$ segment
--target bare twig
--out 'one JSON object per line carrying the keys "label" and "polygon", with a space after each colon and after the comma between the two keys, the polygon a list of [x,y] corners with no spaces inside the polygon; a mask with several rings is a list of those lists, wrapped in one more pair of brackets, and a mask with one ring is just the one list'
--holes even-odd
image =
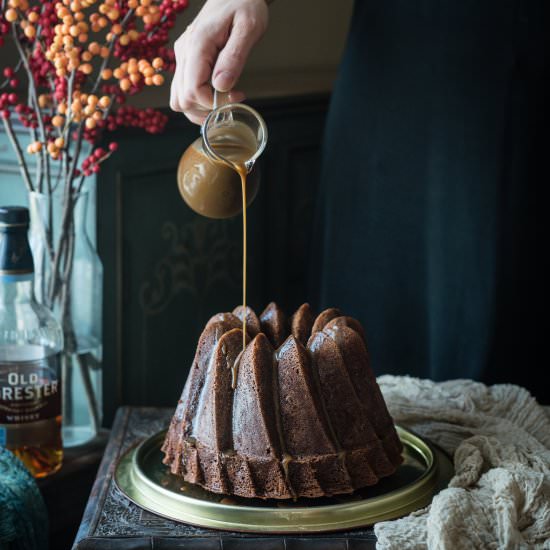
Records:
{"label": "bare twig", "polygon": [[78,363],[81,374],[81,376],[85,391],[86,399],[92,425],[91,427],[93,432],[97,433],[100,427],[99,412],[99,407],[93,386],[90,374],[90,364],[89,359],[93,359],[93,355],[89,352],[84,354],[78,353],[75,355]]}
{"label": "bare twig", "polygon": [[[69,228],[67,232],[67,237],[66,252],[64,260],[62,280],[65,284],[65,288],[70,292],[69,284],[72,273],[75,248],[75,224],[74,215],[73,215],[69,225]],[[67,300],[66,308],[67,310],[66,314],[70,316],[70,300]],[[72,210],[74,214],[75,202],[72,198],[73,202]]]}
{"label": "bare twig", "polygon": [[80,177],[80,179],[76,187],[76,191],[75,195],[77,201],[80,196],[82,189],[85,182],[85,176],[83,173]]}
{"label": "bare twig", "polygon": [[25,159],[24,159],[22,150],[15,134],[9,118],[3,118],[5,129],[15,151],[20,171],[21,171],[25,184],[29,192],[35,191],[32,182]]}
{"label": "bare twig", "polygon": [[108,108],[104,111],[103,118],[103,120],[106,120],[112,109],[114,104],[115,98],[116,97],[114,93],[109,96],[109,100],[110,99]]}
{"label": "bare twig", "polygon": [[66,186],[71,186],[74,176],[76,170],[76,166],[79,158],[82,145],[83,133],[84,129],[83,124],[85,123],[80,122],[77,129],[77,136],[75,142],[76,142],[74,154],[72,161],[70,164],[70,168],[67,174],[66,181]]}
{"label": "bare twig", "polygon": [[[35,155],[36,161],[36,184],[35,186],[38,192],[42,193],[43,176],[42,155]],[[35,128],[30,128],[31,138],[34,142],[38,141],[37,133]]]}
{"label": "bare twig", "polygon": [[73,204],[72,195],[69,186],[65,186],[65,191],[63,201],[63,209],[61,225],[57,249],[55,252],[52,269],[50,283],[48,298],[50,307],[53,306],[64,281],[61,272],[61,265],[63,257],[68,254],[67,247],[69,235],[68,233],[71,225],[73,214]]}
{"label": "bare twig", "polygon": [[167,17],[164,15],[154,27],[148,32],[147,37],[150,39],[155,33],[158,29],[158,25],[163,24],[165,21],[166,23]]}
{"label": "bare twig", "polygon": [[60,162],[56,176],[55,174],[54,182],[49,192],[50,193],[52,194],[56,192],[58,188],[61,181],[61,177],[63,169],[63,167],[61,163]]}
{"label": "bare twig", "polygon": [[73,70],[70,75],[67,82],[67,116],[66,120],[68,121],[66,128],[64,139],[65,143],[64,147],[68,154],[70,146],[71,140],[71,128],[72,110],[74,83],[76,72],[77,71]]}
{"label": "bare twig", "polygon": [[20,59],[27,73],[33,106],[35,110],[41,139],[43,143],[43,147],[41,152],[46,173],[46,180],[50,179],[49,163],[47,159],[48,154],[45,147],[46,143],[46,133],[37,94],[36,87],[31,69],[25,52],[18,37],[15,24],[11,24],[13,39],[19,54]]}
{"label": "bare twig", "polygon": [[[53,193],[52,186],[51,177],[46,178],[47,191],[47,195],[49,198],[48,205],[48,209],[47,216],[48,214],[47,235],[47,245],[50,257],[50,261],[53,262],[54,257],[53,242]],[[50,159],[49,155],[46,155],[46,169],[50,174]]]}

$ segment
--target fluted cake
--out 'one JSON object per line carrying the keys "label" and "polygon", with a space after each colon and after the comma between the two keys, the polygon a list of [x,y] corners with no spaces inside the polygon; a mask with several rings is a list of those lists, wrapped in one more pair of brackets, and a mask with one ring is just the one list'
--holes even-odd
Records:
{"label": "fluted cake", "polygon": [[[377,483],[379,479],[394,473],[401,462],[402,446],[371,368],[362,326],[356,319],[342,315],[338,309],[326,309],[315,319],[308,304],[302,305],[288,322],[280,308],[272,302],[259,317],[249,308],[239,307],[231,313],[220,313],[211,318],[200,337],[194,361],[163,446],[164,460],[173,473],[212,492],[247,497],[274,498],[320,497],[346,493]],[[246,318],[247,346],[243,353],[242,322],[244,314]]]}

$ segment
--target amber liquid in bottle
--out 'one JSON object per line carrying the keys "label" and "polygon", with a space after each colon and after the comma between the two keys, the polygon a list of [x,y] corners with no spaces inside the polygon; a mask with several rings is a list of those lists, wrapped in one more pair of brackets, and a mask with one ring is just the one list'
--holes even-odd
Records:
{"label": "amber liquid in bottle", "polygon": [[0,360],[0,428],[3,444],[21,460],[34,477],[40,478],[55,472],[61,467],[63,456],[61,433],[61,410],[59,372],[59,353],[46,355],[40,346],[26,345],[3,348]]}
{"label": "amber liquid in bottle", "polygon": [[47,476],[56,472],[61,468],[63,459],[63,451],[62,446],[57,442],[58,434],[61,430],[61,415],[55,419],[55,424],[41,435],[46,441],[42,446],[38,447],[30,446],[31,447],[24,446],[18,447],[12,452],[20,459],[35,478],[42,478]]}
{"label": "amber liquid in bottle", "polygon": [[51,424],[43,429],[41,433],[42,444],[39,447],[35,446],[31,441],[29,445],[22,444],[10,450],[19,458],[35,478],[42,478],[56,472],[61,468],[63,459],[63,449],[60,440],[61,425],[62,419],[60,415],[55,418]]}

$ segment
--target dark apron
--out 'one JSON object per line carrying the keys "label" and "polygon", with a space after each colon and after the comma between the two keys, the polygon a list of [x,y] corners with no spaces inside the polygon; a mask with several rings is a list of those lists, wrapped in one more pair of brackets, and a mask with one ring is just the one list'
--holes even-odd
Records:
{"label": "dark apron", "polygon": [[546,366],[535,360],[535,304],[540,298],[535,287],[535,212],[536,148],[541,142],[543,99],[543,32],[542,1],[420,1],[358,0],[332,101],[327,124],[312,275],[313,300],[320,308],[333,305],[363,321],[376,373],[407,374],[435,379],[471,378],[490,383],[505,381],[523,384],[546,402],[549,390],[541,383]]}

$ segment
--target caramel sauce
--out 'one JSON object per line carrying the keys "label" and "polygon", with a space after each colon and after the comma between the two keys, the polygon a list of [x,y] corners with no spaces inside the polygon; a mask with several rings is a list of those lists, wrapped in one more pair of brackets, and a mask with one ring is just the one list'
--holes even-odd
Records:
{"label": "caramel sauce", "polygon": [[[221,133],[211,139],[211,144],[216,153],[223,157],[240,178],[241,190],[242,216],[243,252],[242,261],[242,278],[243,282],[242,293],[243,317],[242,321],[243,343],[243,353],[246,347],[246,312],[247,290],[247,183],[248,169],[245,163],[255,154],[255,143],[250,139],[254,137],[251,136],[249,128],[237,126],[231,128],[230,133]],[[236,369],[233,369],[233,380],[236,384]]]}
{"label": "caramel sauce", "polygon": [[[244,347],[243,348],[236,358],[231,367],[232,380],[231,381],[231,387],[234,391],[237,385],[238,372],[240,364],[241,359],[243,355],[244,349]],[[243,342],[243,347],[244,345],[245,347],[245,342]]]}
{"label": "caramel sauce", "polygon": [[291,455],[286,452],[283,452],[283,457],[281,463],[284,473],[286,482],[293,499],[296,500],[296,495],[291,483],[289,473],[289,465],[293,458]]}
{"label": "caramel sauce", "polygon": [[293,457],[289,454],[285,452],[283,455],[283,458],[281,462],[285,476],[288,480],[289,476],[289,469],[288,471],[289,463],[292,461]]}
{"label": "caramel sauce", "polygon": [[242,318],[243,326],[242,330],[243,332],[243,354],[246,347],[246,305],[247,297],[246,293],[247,287],[247,211],[246,188],[247,169],[244,164],[239,164],[235,166],[241,179],[242,199],[243,209],[242,213],[243,229],[243,261],[242,265],[243,279],[243,291],[242,295],[243,311],[243,320]]}

